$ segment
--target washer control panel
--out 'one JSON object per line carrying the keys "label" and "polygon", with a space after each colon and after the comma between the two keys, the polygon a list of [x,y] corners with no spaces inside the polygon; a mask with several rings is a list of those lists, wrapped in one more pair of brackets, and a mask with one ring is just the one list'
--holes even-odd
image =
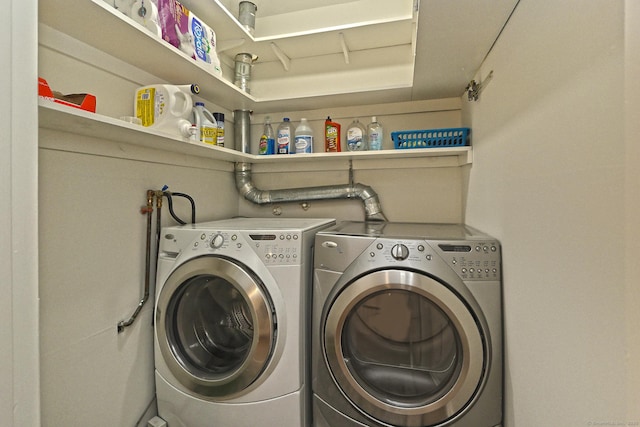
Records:
{"label": "washer control panel", "polygon": [[202,232],[198,239],[194,242],[194,249],[204,247],[215,253],[233,255],[246,250],[253,250],[266,265],[293,265],[300,264],[301,260],[302,240],[301,233],[296,231],[276,232],[251,232],[226,230],[211,232]]}

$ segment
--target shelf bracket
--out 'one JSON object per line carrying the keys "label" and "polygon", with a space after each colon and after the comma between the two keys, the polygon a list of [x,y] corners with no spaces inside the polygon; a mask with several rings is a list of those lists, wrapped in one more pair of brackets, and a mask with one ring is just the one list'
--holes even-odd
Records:
{"label": "shelf bracket", "polygon": [[271,42],[270,45],[274,53],[278,58],[282,64],[285,71],[289,71],[291,60],[274,42]]}
{"label": "shelf bracket", "polygon": [[477,101],[481,92],[488,84],[491,80],[493,76],[493,70],[489,72],[489,73],[485,79],[479,83],[474,80],[471,81],[466,88],[466,93],[467,91],[469,101]]}
{"label": "shelf bracket", "polygon": [[345,63],[348,64],[350,63],[350,52],[348,48],[345,40],[344,33],[340,32],[339,35],[341,45],[344,57]]}

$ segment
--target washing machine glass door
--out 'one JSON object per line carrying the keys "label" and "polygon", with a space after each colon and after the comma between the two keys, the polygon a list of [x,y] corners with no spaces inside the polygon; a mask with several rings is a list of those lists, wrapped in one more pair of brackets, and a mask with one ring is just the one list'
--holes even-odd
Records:
{"label": "washing machine glass door", "polygon": [[203,256],[186,262],[176,269],[169,277],[162,288],[156,307],[156,323],[158,344],[164,360],[173,374],[190,394],[214,400],[227,399],[241,394],[257,380],[269,361],[274,345],[276,333],[276,316],[267,293],[258,277],[246,267],[232,260],[215,256]]}
{"label": "washing machine glass door", "polygon": [[337,384],[354,406],[372,418],[397,426],[429,426],[442,423],[464,410],[472,400],[482,380],[487,357],[482,335],[474,316],[460,298],[446,286],[425,274],[401,270],[385,270],[371,273],[357,279],[345,287],[332,303],[325,317],[324,344],[326,360]]}

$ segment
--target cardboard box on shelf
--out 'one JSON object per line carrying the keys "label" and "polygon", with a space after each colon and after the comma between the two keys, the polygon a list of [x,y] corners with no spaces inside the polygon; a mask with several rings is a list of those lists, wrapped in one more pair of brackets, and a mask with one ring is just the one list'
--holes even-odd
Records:
{"label": "cardboard box on shelf", "polygon": [[38,94],[40,98],[47,99],[57,103],[71,107],[80,109],[95,113],[96,109],[96,98],[94,95],[82,93],[76,94],[60,94],[62,93],[52,91],[47,81],[43,78],[38,77]]}

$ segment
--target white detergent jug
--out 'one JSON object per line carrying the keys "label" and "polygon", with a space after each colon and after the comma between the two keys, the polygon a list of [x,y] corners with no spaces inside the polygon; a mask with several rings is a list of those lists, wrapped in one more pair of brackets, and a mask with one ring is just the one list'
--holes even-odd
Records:
{"label": "white detergent jug", "polygon": [[206,109],[203,102],[196,102],[193,110],[193,114],[195,125],[198,130],[200,142],[211,145],[217,145],[217,122],[210,111]]}
{"label": "white detergent jug", "polygon": [[197,85],[174,85],[159,84],[141,87],[137,89],[134,101],[135,116],[141,120],[143,126],[152,128],[179,135],[184,137],[191,138],[194,131],[185,125],[185,122],[191,123],[193,104],[191,93],[198,93],[199,89]]}

